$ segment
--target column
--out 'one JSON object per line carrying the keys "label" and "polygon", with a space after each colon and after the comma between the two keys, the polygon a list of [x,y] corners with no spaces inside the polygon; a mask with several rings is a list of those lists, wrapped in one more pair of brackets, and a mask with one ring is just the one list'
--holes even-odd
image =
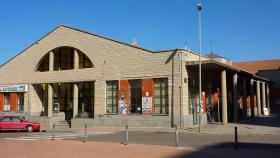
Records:
{"label": "column", "polygon": [[[78,116],[78,84],[76,83],[74,83],[73,88],[73,118],[74,118]],[[75,48],[74,50],[74,69],[79,69],[79,59],[78,52]]]}
{"label": "column", "polygon": [[222,119],[223,125],[227,125],[228,121],[227,108],[227,90],[226,75],[226,70],[223,70],[221,73],[221,90],[222,94],[221,92],[222,97],[221,95],[222,99]]}
{"label": "column", "polygon": [[262,85],[262,108],[266,108],[267,107],[266,104],[266,97],[265,86],[265,82],[263,82]]}
{"label": "column", "polygon": [[270,114],[270,92],[269,85],[267,82],[266,86],[266,90],[267,102],[267,106],[269,114]]}
{"label": "column", "polygon": [[51,84],[48,84],[48,117],[52,117],[53,109],[53,88]]}
{"label": "column", "polygon": [[53,71],[54,65],[54,55],[53,51],[50,51],[49,56],[49,71]]}
{"label": "column", "polygon": [[238,120],[238,114],[239,116],[238,111],[238,103],[237,92],[238,76],[236,72],[233,76],[233,98],[234,114],[234,122],[237,122]]}
{"label": "column", "polygon": [[75,83],[72,85],[74,86],[73,89],[73,118],[76,118],[78,115],[78,85],[79,84]]}
{"label": "column", "polygon": [[247,88],[246,83],[246,79],[242,79],[242,94],[243,102],[242,100],[243,104],[243,112],[245,119],[247,116],[247,93],[246,86]]}
{"label": "column", "polygon": [[75,48],[74,50],[74,69],[79,69],[79,59],[78,52]]}
{"label": "column", "polygon": [[250,80],[250,104],[251,108],[250,106],[251,110],[251,117],[252,117],[256,116],[254,114],[254,82],[252,77]]}
{"label": "column", "polygon": [[257,81],[257,104],[258,116],[261,116],[261,104],[260,91],[260,83],[261,82]]}

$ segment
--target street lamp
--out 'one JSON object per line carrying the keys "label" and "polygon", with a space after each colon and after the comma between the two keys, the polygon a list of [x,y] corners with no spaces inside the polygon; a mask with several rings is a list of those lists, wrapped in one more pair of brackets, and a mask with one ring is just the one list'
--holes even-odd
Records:
{"label": "street lamp", "polygon": [[202,49],[201,44],[202,43],[201,40],[201,15],[202,5],[203,4],[199,3],[197,5],[199,25],[199,132],[201,132],[201,128],[202,124],[201,126],[202,116],[202,102],[201,97],[202,99],[201,93],[202,92],[201,88],[202,90],[201,85],[201,53]]}

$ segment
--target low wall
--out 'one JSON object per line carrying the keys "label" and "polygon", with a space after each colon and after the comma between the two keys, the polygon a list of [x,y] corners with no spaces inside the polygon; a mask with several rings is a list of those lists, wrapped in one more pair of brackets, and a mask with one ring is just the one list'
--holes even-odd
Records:
{"label": "low wall", "polygon": [[94,119],[90,118],[75,118],[71,119],[72,127],[77,128],[85,127],[84,126],[85,122],[86,123],[88,127],[122,127],[126,125],[126,124],[131,127],[170,127],[171,125],[171,120],[170,116],[161,116],[141,115],[97,115]]}

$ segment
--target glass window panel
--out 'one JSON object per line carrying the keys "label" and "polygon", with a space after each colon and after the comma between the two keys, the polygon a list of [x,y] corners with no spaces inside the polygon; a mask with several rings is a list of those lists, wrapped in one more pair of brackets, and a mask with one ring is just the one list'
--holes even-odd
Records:
{"label": "glass window panel", "polygon": [[160,90],[155,90],[154,93],[155,96],[160,96]]}
{"label": "glass window panel", "polygon": [[118,91],[114,90],[112,93],[115,98],[118,94]]}
{"label": "glass window panel", "polygon": [[155,104],[160,104],[160,98],[155,98]]}
{"label": "glass window panel", "polygon": [[113,104],[116,105],[118,101],[118,99],[116,98],[113,99]]}
{"label": "glass window panel", "polygon": [[155,113],[158,114],[160,113],[160,107],[155,107]]}
{"label": "glass window panel", "polygon": [[166,110],[165,107],[162,107],[162,114],[166,114]]}
{"label": "glass window panel", "polygon": [[106,111],[106,113],[112,113],[112,108],[107,106]]}

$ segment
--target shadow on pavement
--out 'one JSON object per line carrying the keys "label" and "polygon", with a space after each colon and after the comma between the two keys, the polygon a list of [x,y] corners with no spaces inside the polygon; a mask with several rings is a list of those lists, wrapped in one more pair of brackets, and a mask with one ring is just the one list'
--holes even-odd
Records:
{"label": "shadow on pavement", "polygon": [[252,118],[254,119],[243,120],[239,122],[238,123],[238,124],[242,124],[257,125],[263,126],[276,127],[280,127],[280,110],[276,109],[278,110],[273,110],[271,115],[270,116],[262,117]]}
{"label": "shadow on pavement", "polygon": [[215,158],[228,157],[226,158],[247,157],[245,158],[252,157],[256,158],[260,157],[262,158],[265,157],[274,158],[279,157],[280,153],[280,144],[273,144],[253,143],[249,143],[243,142],[245,143],[239,143],[239,147],[237,151],[234,148],[234,143],[230,142],[225,142],[227,143],[222,143],[205,147],[204,148],[200,148],[194,151],[190,152],[189,151],[181,154],[174,155],[171,157],[182,158],[193,158],[200,157]]}

